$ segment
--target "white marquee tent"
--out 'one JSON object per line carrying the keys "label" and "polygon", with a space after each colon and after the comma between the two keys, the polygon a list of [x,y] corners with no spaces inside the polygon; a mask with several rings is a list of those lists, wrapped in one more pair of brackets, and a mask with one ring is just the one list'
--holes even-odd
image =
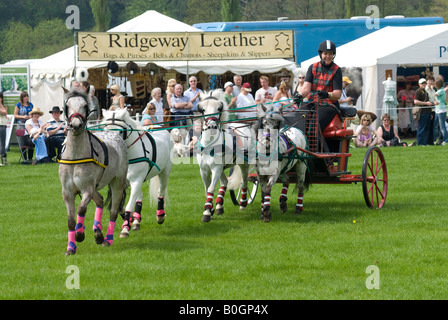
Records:
{"label": "white marquee tent", "polygon": [[[63,93],[60,89],[61,85],[68,87],[77,69],[103,68],[107,65],[107,61],[77,61],[77,50],[75,46],[66,49],[42,59],[34,60],[29,60],[31,83],[31,97],[33,104],[40,107],[45,112],[44,120],[49,117],[48,111],[55,105],[61,105],[63,98]],[[243,75],[258,71],[262,73],[271,73],[286,69],[293,72],[298,68],[294,62],[283,59],[259,59],[257,60],[227,60],[205,61],[155,61],[154,63],[163,68],[168,70],[172,69],[184,74],[192,74],[202,71],[207,74],[222,74],[228,71]],[[150,10],[137,17],[107,31],[109,32],[201,32],[203,31],[152,10]],[[136,62],[140,67],[144,67],[149,61]],[[128,62],[117,62],[120,67],[124,67]],[[9,65],[17,65],[19,61],[10,61]]]}
{"label": "white marquee tent", "polygon": [[[386,80],[386,70],[392,70],[392,80],[396,81],[397,67],[414,67],[448,65],[448,24],[433,25],[412,27],[386,27],[337,48],[335,63],[342,67],[358,67],[362,68],[363,87],[362,102],[364,109],[375,113],[380,117],[382,109],[382,101],[384,94],[384,88],[382,83]],[[319,60],[318,56],[302,62],[302,67],[306,68],[313,63]],[[438,75],[437,66],[434,73]]]}

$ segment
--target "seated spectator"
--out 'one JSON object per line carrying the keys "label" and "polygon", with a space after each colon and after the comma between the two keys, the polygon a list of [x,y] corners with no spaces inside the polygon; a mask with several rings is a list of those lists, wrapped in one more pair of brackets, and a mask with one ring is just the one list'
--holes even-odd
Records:
{"label": "seated spectator", "polygon": [[45,140],[47,150],[49,158],[52,159],[56,157],[60,158],[63,146],[63,143],[65,140],[67,128],[66,127],[66,122],[60,119],[60,117],[63,112],[58,106],[54,106],[51,111],[48,112],[52,114],[52,119],[48,120],[46,130],[48,136]]}
{"label": "seated spectator", "polygon": [[44,125],[44,123],[39,119],[44,113],[37,107],[33,107],[33,108],[29,114],[31,117],[30,119],[26,120],[25,125],[25,130],[26,128],[24,139],[24,145],[25,145],[31,148],[29,149],[28,150],[28,159],[27,159],[30,163],[33,157],[34,149],[34,144],[31,137],[31,131],[33,128],[37,130],[40,130]]}
{"label": "seated spectator", "polygon": [[147,126],[152,125],[158,122],[158,120],[156,116],[155,115],[156,111],[156,107],[154,103],[153,102],[149,102],[143,112],[143,114],[141,122],[143,126]]}
{"label": "seated spectator", "polygon": [[[355,134],[355,138],[352,142],[358,147],[368,147],[373,146],[377,144],[377,138],[373,136],[375,135],[375,130],[372,125],[372,118],[369,113],[364,113],[361,117],[360,125],[356,128]],[[372,140],[369,144],[365,143],[365,138],[361,138],[363,128],[364,128],[367,127],[367,129],[364,129],[366,133],[366,134],[371,136]]]}
{"label": "seated spectator", "polygon": [[36,128],[32,128],[30,132],[30,137],[32,138],[32,142],[35,144],[36,148],[36,157],[33,162],[33,165],[45,163],[50,163],[54,162],[48,157],[47,149],[45,143],[45,136],[43,127],[42,127],[38,129]]}
{"label": "seated spectator", "polygon": [[403,145],[398,135],[398,133],[395,127],[391,126],[389,114],[386,113],[381,116],[382,122],[382,126],[378,127],[377,134],[377,143],[381,146],[396,146]]}
{"label": "seated spectator", "polygon": [[357,147],[367,147],[374,146],[376,143],[376,138],[374,137],[374,133],[375,133],[369,125],[366,125],[362,126],[361,131],[355,138],[354,142]]}

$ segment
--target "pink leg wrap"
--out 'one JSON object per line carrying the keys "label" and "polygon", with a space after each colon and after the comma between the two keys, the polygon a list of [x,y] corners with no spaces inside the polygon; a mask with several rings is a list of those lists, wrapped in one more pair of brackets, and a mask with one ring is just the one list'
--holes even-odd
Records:
{"label": "pink leg wrap", "polygon": [[206,209],[212,210],[213,208],[213,198],[214,194],[212,193],[207,193],[206,202],[204,208],[204,210],[208,210]]}
{"label": "pink leg wrap", "polygon": [[298,194],[297,202],[296,206],[296,210],[304,211],[303,210],[303,194]]}
{"label": "pink leg wrap", "polygon": [[287,198],[288,186],[289,185],[284,185],[281,192],[280,198],[284,197]]}
{"label": "pink leg wrap", "polygon": [[241,188],[241,195],[240,206],[247,207],[247,189],[243,188]]}
{"label": "pink leg wrap", "polygon": [[115,227],[115,223],[114,221],[110,221],[109,224],[107,231],[107,232],[106,236],[105,241],[107,241],[111,246],[113,242],[113,235]]}
{"label": "pink leg wrap", "polygon": [[84,223],[85,217],[86,216],[83,216],[77,215],[77,223],[75,229],[76,232],[79,233],[84,233],[85,227]]}
{"label": "pink leg wrap", "polygon": [[122,225],[122,229],[126,227],[127,227],[129,231],[131,227],[130,228],[131,222],[131,213],[130,211],[126,211],[124,215],[124,221]]}
{"label": "pink leg wrap", "polygon": [[77,250],[75,238],[75,231],[68,231],[68,241],[67,252],[70,249],[74,251],[76,253]]}
{"label": "pink leg wrap", "polygon": [[157,216],[161,216],[165,214],[164,205],[164,197],[158,197],[158,203]]}
{"label": "pink leg wrap", "polygon": [[94,231],[98,229],[101,231],[102,231],[102,224],[101,224],[103,212],[103,208],[97,207],[96,206],[95,215],[93,228],[93,232]]}
{"label": "pink leg wrap", "polygon": [[222,186],[221,186],[218,193],[215,203],[217,206],[217,204],[221,204],[222,205],[224,201],[225,191],[226,193],[226,187]]}

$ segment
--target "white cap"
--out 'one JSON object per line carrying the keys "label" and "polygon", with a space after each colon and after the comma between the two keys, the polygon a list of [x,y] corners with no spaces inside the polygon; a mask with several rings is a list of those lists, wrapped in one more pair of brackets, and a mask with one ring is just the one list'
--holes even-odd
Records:
{"label": "white cap", "polygon": [[426,83],[427,82],[425,78],[423,78],[419,79],[419,83],[418,81],[419,84]]}
{"label": "white cap", "polygon": [[224,89],[228,87],[228,86],[232,86],[233,88],[234,84],[230,81],[229,81],[225,83],[224,88]]}

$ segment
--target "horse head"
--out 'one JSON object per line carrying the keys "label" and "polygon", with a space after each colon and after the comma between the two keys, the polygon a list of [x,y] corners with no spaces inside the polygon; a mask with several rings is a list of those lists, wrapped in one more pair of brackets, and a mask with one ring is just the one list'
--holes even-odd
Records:
{"label": "horse head", "polygon": [[107,129],[118,130],[122,131],[123,140],[126,140],[129,135],[128,132],[132,132],[137,126],[134,120],[130,116],[127,108],[121,109],[120,107],[119,109],[109,110],[103,110],[103,116],[104,120],[103,120],[102,124],[104,124]]}
{"label": "horse head", "polygon": [[282,106],[278,106],[272,105],[266,106],[260,103],[257,107],[257,116],[259,120],[259,129],[262,132],[258,134],[258,142],[264,146],[269,149],[271,144],[272,137],[277,137],[279,132],[280,124],[284,119],[282,115]]}
{"label": "horse head", "polygon": [[208,96],[202,100],[198,105],[198,111],[201,112],[205,119],[203,129],[204,131],[209,130],[218,130],[220,125],[221,115],[224,108],[224,104],[214,96]]}
{"label": "horse head", "polygon": [[74,131],[74,132],[78,132],[85,127],[87,123],[87,119],[89,111],[94,108],[90,108],[91,101],[85,93],[78,90],[74,89],[70,91],[64,89],[65,93],[65,104],[64,109],[67,119],[68,128]]}

